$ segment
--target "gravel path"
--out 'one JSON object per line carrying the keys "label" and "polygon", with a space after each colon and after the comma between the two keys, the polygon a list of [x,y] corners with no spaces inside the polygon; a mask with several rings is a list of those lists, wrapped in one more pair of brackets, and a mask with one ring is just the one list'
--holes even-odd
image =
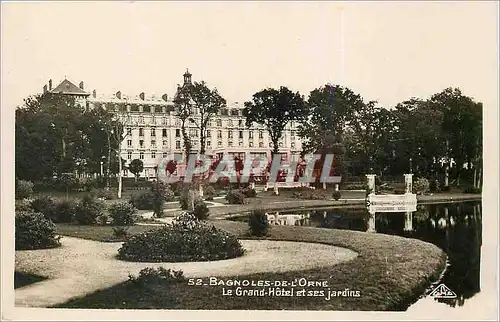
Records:
{"label": "gravel path", "polygon": [[333,265],[354,259],[357,253],[347,249],[327,245],[307,243],[259,240],[241,240],[242,245],[247,251],[245,255],[235,259],[207,262],[169,263],[134,263],[117,260],[115,256],[122,243],[107,243],[68,237],[63,237],[62,246],[56,249],[25,251],[16,251],[15,258],[15,267],[17,271],[49,277],[50,279],[33,284],[15,290],[15,305],[29,307],[46,307],[65,302],[71,298],[83,296],[94,291],[112,286],[128,279],[129,274],[137,275],[140,270],[146,267],[156,267],[160,266],[177,270],[181,269],[186,277],[232,276],[262,272],[274,272],[297,271]]}

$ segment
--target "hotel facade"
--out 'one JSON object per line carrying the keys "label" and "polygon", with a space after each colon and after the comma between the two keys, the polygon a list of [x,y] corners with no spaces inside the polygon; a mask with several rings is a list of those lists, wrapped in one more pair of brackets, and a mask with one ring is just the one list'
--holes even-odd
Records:
{"label": "hotel facade", "polygon": [[[174,157],[184,159],[184,144],[181,131],[181,120],[176,116],[173,99],[166,94],[159,96],[154,95],[148,96],[143,92],[136,96],[126,96],[119,91],[113,95],[104,96],[98,95],[95,89],[90,93],[85,90],[83,81],[77,86],[65,78],[56,88],[52,89],[52,81],[43,87],[45,92],[74,96],[77,104],[87,108],[94,108],[100,105],[106,109],[113,111],[123,124],[125,131],[125,137],[121,145],[121,157],[126,160],[125,168],[133,159],[141,159],[144,164],[144,169],[140,176],[149,179],[155,178],[155,167],[159,165],[163,157]],[[265,127],[254,123],[250,129],[245,126],[246,121],[243,115],[243,104],[236,101],[225,106],[215,115],[211,119],[206,130],[205,155],[220,159],[227,156],[239,157],[243,159],[252,158],[271,158],[272,143]],[[292,122],[287,125],[282,137],[279,142],[279,151],[281,155],[282,163],[286,164],[298,159],[302,148],[300,139],[297,133],[297,125]],[[186,121],[186,126],[192,145],[192,153],[200,153],[200,131],[193,122]],[[184,84],[192,83],[191,75],[187,70],[184,76]],[[125,169],[123,174],[124,178],[134,176]],[[200,115],[196,109],[192,111],[194,120]],[[183,171],[185,165],[180,161],[178,170]]]}

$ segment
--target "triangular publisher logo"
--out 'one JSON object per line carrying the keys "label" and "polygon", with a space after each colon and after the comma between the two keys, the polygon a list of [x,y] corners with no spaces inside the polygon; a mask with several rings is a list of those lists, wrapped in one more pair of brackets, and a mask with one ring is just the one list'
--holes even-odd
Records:
{"label": "triangular publisher logo", "polygon": [[454,292],[445,285],[443,284],[441,284],[435,288],[429,295],[430,296],[436,298],[445,298],[449,299],[456,298],[457,296]]}

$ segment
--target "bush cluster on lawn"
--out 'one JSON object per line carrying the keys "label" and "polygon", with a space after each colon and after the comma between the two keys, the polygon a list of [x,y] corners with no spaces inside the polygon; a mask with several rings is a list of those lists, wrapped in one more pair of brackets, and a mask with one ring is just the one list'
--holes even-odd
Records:
{"label": "bush cluster on lawn", "polygon": [[130,282],[137,286],[144,286],[150,284],[168,283],[177,282],[181,282],[186,281],[182,270],[177,270],[179,271],[162,268],[164,267],[152,268],[148,267],[141,270],[138,276],[131,275],[130,274],[128,278]]}
{"label": "bush cluster on lawn", "polygon": [[257,193],[256,193],[255,189],[249,188],[251,187],[248,187],[240,189],[241,193],[247,198],[252,198],[256,197]]}
{"label": "bush cluster on lawn", "polygon": [[109,215],[112,220],[112,225],[119,226],[124,226],[133,225],[137,219],[136,217],[137,210],[134,206],[127,202],[117,202],[110,205],[108,209]]}
{"label": "bush cluster on lawn", "polygon": [[335,200],[339,200],[341,198],[341,194],[340,191],[334,191],[332,194],[333,199]]}
{"label": "bush cluster on lawn", "polygon": [[126,227],[113,227],[113,233],[114,237],[118,238],[119,239],[124,238],[128,236],[128,228]]}
{"label": "bush cluster on lawn", "polygon": [[193,214],[188,213],[184,213],[173,220],[173,224],[165,225],[164,227],[129,237],[118,251],[118,258],[124,260],[142,262],[173,262],[206,261],[219,260],[233,258],[243,255],[244,251],[242,246],[235,236],[227,232],[208,225],[204,222],[197,220]]}
{"label": "bush cluster on lawn", "polygon": [[149,191],[145,191],[131,196],[129,202],[130,203],[136,208],[140,210],[152,210],[153,208],[153,194]]}
{"label": "bush cluster on lawn", "polygon": [[353,183],[349,184],[345,184],[343,187],[343,190],[366,190],[367,188],[367,187],[366,183]]}
{"label": "bush cluster on lawn", "polygon": [[34,185],[31,181],[20,180],[16,180],[15,185],[15,199],[23,199],[31,197],[33,193],[33,189]]}
{"label": "bush cluster on lawn", "polygon": [[101,200],[94,198],[90,196],[85,196],[77,203],[75,211],[75,221],[79,224],[84,225],[88,225],[95,224],[98,218],[104,214],[105,207],[105,203]]}
{"label": "bush cluster on lawn", "polygon": [[180,205],[182,210],[186,210],[200,220],[204,220],[208,218],[209,214],[209,210],[208,205],[204,202],[202,198],[197,195],[197,192],[193,191],[185,190],[179,198]]}
{"label": "bush cluster on lawn", "polygon": [[112,200],[115,198],[115,194],[111,190],[107,190],[102,188],[95,188],[90,191],[91,196],[95,198],[106,200]]}
{"label": "bush cluster on lawn", "polygon": [[429,182],[426,178],[420,177],[422,178],[417,178],[413,185],[413,190],[416,194],[420,195],[424,194],[429,191],[429,186],[430,186]]}
{"label": "bush cluster on lawn", "polygon": [[30,212],[18,212],[15,216],[15,250],[28,250],[52,248],[60,246],[60,237],[57,236],[55,224],[44,216],[42,213]]}
{"label": "bush cluster on lawn", "polygon": [[255,209],[249,214],[249,218],[248,222],[250,233],[253,236],[259,236],[257,237],[266,236],[268,233],[269,227],[269,223],[268,218],[266,212],[262,209]]}
{"label": "bush cluster on lawn", "polygon": [[55,223],[69,223],[73,221],[76,211],[76,203],[71,200],[61,200],[55,199],[47,196],[43,196],[33,200],[31,203],[31,207],[34,212],[42,213],[45,217]]}
{"label": "bush cluster on lawn", "polygon": [[160,203],[163,199],[163,203],[173,201],[175,197],[174,191],[168,186],[160,182],[155,182],[149,191],[145,191],[131,196],[129,202],[136,208],[140,210],[155,210],[155,204],[158,208]]}
{"label": "bush cluster on lawn", "polygon": [[300,192],[293,192],[292,197],[293,198],[297,199],[312,200],[324,200],[326,199],[326,195],[319,190],[313,189],[315,190],[310,189]]}
{"label": "bush cluster on lawn", "polygon": [[29,200],[23,199],[19,199],[21,200],[15,200],[15,212],[32,212],[33,210],[32,206],[31,208],[31,203]]}
{"label": "bush cluster on lawn", "polygon": [[229,190],[225,198],[229,204],[244,204],[245,202],[245,195],[239,190]]}
{"label": "bush cluster on lawn", "polygon": [[194,209],[192,210],[192,214],[199,220],[206,220],[209,216],[209,210],[208,206],[203,200],[199,199],[198,201],[197,199],[194,205]]}
{"label": "bush cluster on lawn", "polygon": [[210,185],[207,185],[203,187],[203,191],[205,199],[205,200],[210,201],[214,200],[215,194],[216,196],[216,191],[214,187]]}

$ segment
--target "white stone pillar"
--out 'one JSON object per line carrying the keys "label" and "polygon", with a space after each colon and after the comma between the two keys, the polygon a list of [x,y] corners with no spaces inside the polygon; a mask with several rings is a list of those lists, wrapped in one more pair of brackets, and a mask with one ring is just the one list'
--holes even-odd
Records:
{"label": "white stone pillar", "polygon": [[337,182],[335,185],[335,191],[339,191],[339,185]]}
{"label": "white stone pillar", "polygon": [[407,194],[411,194],[412,192],[412,178],[413,174],[406,174],[404,175],[405,179],[405,193]]}
{"label": "white stone pillar", "polygon": [[203,195],[203,186],[201,182],[199,184],[199,196],[202,197],[203,197],[204,193]]}
{"label": "white stone pillar", "polygon": [[250,188],[253,189],[255,189],[255,183],[253,180],[250,184]]}
{"label": "white stone pillar", "polygon": [[369,174],[365,176],[367,177],[367,179],[368,189],[370,194],[375,194],[375,179],[376,175],[374,174]]}

